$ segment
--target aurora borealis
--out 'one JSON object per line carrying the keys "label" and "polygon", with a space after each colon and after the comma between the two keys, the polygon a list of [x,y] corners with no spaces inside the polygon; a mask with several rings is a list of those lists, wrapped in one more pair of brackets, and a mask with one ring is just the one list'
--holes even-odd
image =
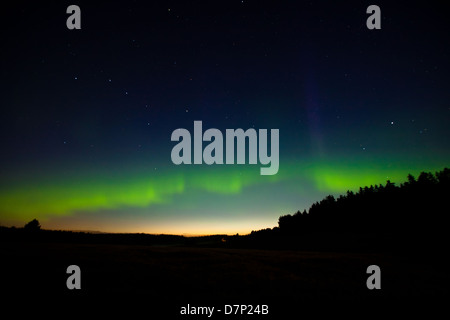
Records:
{"label": "aurora borealis", "polygon": [[[36,217],[45,229],[86,230],[183,234],[244,233],[276,225],[279,216],[305,209],[328,194],[338,195],[365,185],[405,181],[408,173],[441,170],[450,164],[449,120],[450,116],[449,63],[450,54],[444,10],[435,4],[410,5],[407,9],[398,4],[379,2],[383,19],[382,30],[368,30],[365,24],[367,3],[289,2],[231,1],[214,3],[132,2],[79,3],[82,19],[82,30],[68,30],[65,24],[67,3],[53,4],[9,5],[2,32],[1,104],[2,109],[0,177],[0,225],[21,226]],[[233,129],[279,129],[279,171],[273,176],[260,175],[260,165],[174,165],[171,160],[171,132],[177,128],[192,129],[194,121],[203,121],[204,128]]]}

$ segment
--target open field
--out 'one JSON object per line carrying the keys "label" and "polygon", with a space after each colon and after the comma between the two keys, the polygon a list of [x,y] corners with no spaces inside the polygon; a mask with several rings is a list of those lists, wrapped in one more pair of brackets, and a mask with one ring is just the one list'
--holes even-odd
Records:
{"label": "open field", "polygon": [[[441,296],[446,295],[448,291],[444,284],[449,280],[445,263],[419,254],[415,257],[399,254],[381,254],[309,252],[281,250],[265,250],[159,246],[130,245],[9,242],[0,242],[2,260],[3,290],[19,293],[54,294],[74,294],[66,286],[66,268],[73,263],[81,268],[81,289],[76,294],[90,295],[109,294],[122,295],[139,294],[154,300],[166,297],[179,301],[203,300],[219,301],[233,299],[246,300],[318,298],[352,300],[359,300],[377,297],[390,299]],[[381,267],[381,290],[368,290],[366,286],[367,277],[366,270],[372,263]]]}

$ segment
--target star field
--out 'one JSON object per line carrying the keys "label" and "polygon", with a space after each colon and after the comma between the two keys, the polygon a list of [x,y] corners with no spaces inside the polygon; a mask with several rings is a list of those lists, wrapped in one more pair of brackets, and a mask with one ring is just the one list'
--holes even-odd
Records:
{"label": "star field", "polygon": [[[2,113],[0,175],[0,224],[21,226],[36,217],[44,228],[133,232],[202,234],[207,233],[244,233],[276,225],[279,216],[305,209],[328,194],[336,195],[366,185],[405,181],[407,174],[439,170],[449,165],[450,75],[450,46],[445,30],[449,29],[445,10],[436,2],[404,5],[381,1],[382,30],[367,30],[367,3],[352,1],[346,3],[291,1],[269,3],[258,1],[190,2],[81,2],[81,30],[67,30],[66,3],[53,4],[45,1],[21,6],[13,3],[2,13],[1,96]],[[266,128],[280,130],[280,168],[275,176],[259,176],[259,165],[174,165],[169,157],[174,144],[170,139],[172,131],[178,128],[193,130],[193,122],[202,121],[205,128],[230,129]]]}

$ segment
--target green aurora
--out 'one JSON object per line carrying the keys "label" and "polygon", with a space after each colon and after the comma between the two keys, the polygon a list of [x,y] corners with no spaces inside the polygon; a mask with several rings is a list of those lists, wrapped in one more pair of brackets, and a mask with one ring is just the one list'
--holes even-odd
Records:
{"label": "green aurora", "polygon": [[[3,223],[21,225],[32,219],[36,218],[42,222],[43,226],[56,227],[56,222],[64,227],[64,219],[70,217],[71,221],[79,219],[95,219],[97,213],[106,211],[110,214],[132,218],[134,210],[139,210],[141,220],[143,211],[148,213],[144,216],[147,223],[128,231],[147,232],[146,226],[152,221],[152,217],[161,222],[176,220],[180,223],[184,220],[187,224],[193,217],[183,214],[183,210],[200,213],[209,206],[208,202],[222,201],[222,220],[228,220],[235,212],[247,207],[256,212],[268,205],[263,200],[256,202],[248,194],[254,191],[264,198],[273,201],[280,209],[265,213],[260,219],[266,223],[272,221],[268,228],[276,224],[278,215],[291,212],[282,212],[278,210],[306,210],[310,204],[328,194],[338,195],[357,188],[377,184],[383,184],[388,180],[397,183],[405,182],[408,173],[416,175],[425,168],[432,172],[442,169],[446,164],[444,160],[435,159],[427,165],[421,162],[414,165],[404,166],[401,158],[395,161],[371,160],[341,158],[332,162],[315,159],[308,161],[288,161],[281,163],[279,173],[272,176],[259,176],[259,167],[250,165],[175,166],[160,170],[142,169],[117,170],[112,172],[107,170],[85,170],[62,175],[55,172],[50,176],[29,175],[27,179],[15,180],[8,185],[3,184],[0,193],[0,212]],[[201,220],[220,225],[221,218],[211,213],[209,218],[205,213]],[[279,197],[272,196],[278,191],[286,189],[290,193],[278,203]],[[114,229],[114,222],[106,225],[112,230],[105,229],[100,231],[119,231],[120,222]],[[235,231],[226,228],[216,227],[217,231],[228,233]],[[185,233],[202,233],[191,226]],[[252,226],[248,225],[240,232],[251,231]],[[240,220],[248,218],[245,213],[240,215]],[[171,230],[159,230],[161,234]],[[253,216],[255,223],[259,219]]]}

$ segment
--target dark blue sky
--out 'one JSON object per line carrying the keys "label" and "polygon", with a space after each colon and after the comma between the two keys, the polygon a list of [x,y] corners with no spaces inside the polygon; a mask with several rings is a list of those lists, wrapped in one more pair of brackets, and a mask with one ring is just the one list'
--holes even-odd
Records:
{"label": "dark blue sky", "polygon": [[[405,179],[407,173],[440,169],[449,163],[449,117],[450,113],[448,20],[443,6],[436,2],[418,3],[377,1],[382,16],[381,30],[368,30],[366,9],[373,2],[359,1],[334,2],[328,1],[216,1],[212,2],[146,1],[81,1],[77,3],[41,1],[37,3],[5,5],[2,15],[1,88],[2,121],[0,146],[1,150],[0,224],[19,224],[38,216],[44,227],[155,232],[190,233],[247,231],[276,224],[279,215],[306,208],[326,194],[344,192],[361,184],[384,183],[386,178]],[[193,120],[201,120],[205,128],[280,129],[280,172],[274,177],[259,177],[259,166],[174,166],[170,159],[172,131],[179,127],[193,131]],[[81,30],[67,30],[66,7],[76,3],[81,8]]]}

